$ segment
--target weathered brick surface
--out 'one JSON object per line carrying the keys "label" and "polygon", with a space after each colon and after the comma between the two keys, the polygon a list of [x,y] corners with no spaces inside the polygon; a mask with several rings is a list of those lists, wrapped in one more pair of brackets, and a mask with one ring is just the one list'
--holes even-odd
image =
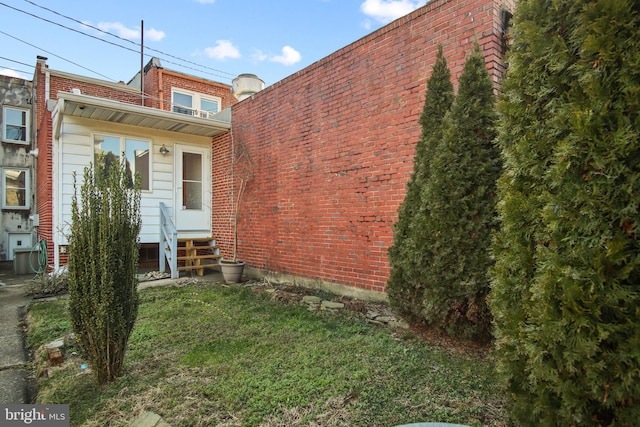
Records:
{"label": "weathered brick surface", "polygon": [[[353,43],[233,107],[233,136],[235,144],[246,144],[253,160],[254,176],[247,189],[241,208],[238,236],[240,257],[250,265],[262,269],[384,292],[389,272],[387,251],[392,242],[392,229],[413,165],[414,148],[420,133],[418,118],[423,106],[426,83],[436,56],[438,44],[442,44],[456,85],[467,55],[477,40],[486,55],[487,66],[497,87],[504,71],[501,8],[505,4],[512,8],[512,0],[435,0],[424,7]],[[214,214],[214,233],[228,255],[232,244],[230,213],[231,194],[229,140],[228,135],[213,142]]]}

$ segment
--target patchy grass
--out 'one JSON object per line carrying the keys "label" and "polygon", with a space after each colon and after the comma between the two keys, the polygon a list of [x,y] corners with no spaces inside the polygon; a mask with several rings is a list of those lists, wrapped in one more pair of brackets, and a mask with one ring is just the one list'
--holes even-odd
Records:
{"label": "patchy grass", "polygon": [[[149,288],[140,292],[141,302],[136,326],[130,339],[125,361],[125,376],[107,386],[96,386],[80,367],[80,357],[69,357],[63,366],[49,369],[49,376],[40,380],[38,403],[70,403],[72,426],[126,426],[144,411],[157,412],[172,426],[387,426],[420,421],[436,421],[481,426],[505,426],[506,416],[490,360],[477,353],[454,352],[431,346],[404,330],[399,337],[393,330],[370,324],[361,316],[349,312],[339,313],[309,312],[305,307],[273,301],[264,293],[255,293],[246,287],[231,287],[209,284],[196,284],[182,287]],[[65,334],[70,327],[65,300],[31,305],[28,345],[35,347]]]}
{"label": "patchy grass", "polygon": [[27,347],[34,350],[43,345],[68,333],[72,328],[71,320],[68,314],[68,304],[66,299],[47,304],[46,302],[34,303],[29,306],[27,317],[27,321],[29,325],[29,331],[26,338],[26,343]]}

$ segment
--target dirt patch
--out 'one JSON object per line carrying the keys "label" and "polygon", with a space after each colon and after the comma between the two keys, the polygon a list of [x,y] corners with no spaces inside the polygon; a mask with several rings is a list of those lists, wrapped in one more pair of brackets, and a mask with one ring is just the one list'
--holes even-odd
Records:
{"label": "dirt patch", "polygon": [[345,304],[343,309],[365,315],[372,312],[380,315],[398,320],[388,304],[379,302],[371,302],[357,299],[350,297],[330,294],[314,289],[292,284],[276,284],[261,282],[247,282],[243,285],[250,286],[254,294],[267,293],[271,294],[271,299],[287,304],[300,304],[305,296],[317,296],[324,300]]}
{"label": "dirt patch", "polygon": [[381,318],[392,319],[384,323],[396,329],[395,335],[398,339],[407,340],[418,339],[427,343],[433,347],[456,354],[465,354],[485,358],[490,357],[491,349],[491,343],[481,343],[456,339],[441,331],[424,324],[408,324],[393,311],[388,303],[359,300],[348,296],[333,295],[314,289],[292,284],[276,284],[263,281],[247,281],[243,285],[251,287],[253,294],[267,293],[271,295],[271,299],[286,304],[302,304],[304,296],[319,296],[323,299],[344,304],[344,309],[364,316],[372,320],[372,315]]}

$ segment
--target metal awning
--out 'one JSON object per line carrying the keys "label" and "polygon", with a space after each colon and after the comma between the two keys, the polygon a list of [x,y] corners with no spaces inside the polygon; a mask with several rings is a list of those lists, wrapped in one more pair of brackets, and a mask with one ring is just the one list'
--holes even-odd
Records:
{"label": "metal awning", "polygon": [[224,110],[210,118],[204,118],[121,102],[114,100],[81,94],[65,92],[58,92],[58,99],[53,108],[52,116],[54,117],[54,138],[59,138],[60,125],[64,116],[78,117],[102,121],[186,134],[211,137],[227,132],[231,127],[230,111]]}

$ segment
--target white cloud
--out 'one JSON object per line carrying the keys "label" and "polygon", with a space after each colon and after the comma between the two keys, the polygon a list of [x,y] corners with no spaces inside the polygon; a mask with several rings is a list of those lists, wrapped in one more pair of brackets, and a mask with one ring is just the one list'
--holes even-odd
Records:
{"label": "white cloud", "polygon": [[166,36],[165,32],[152,28],[150,29],[145,31],[145,39],[148,40],[155,41],[159,41],[161,40]]}
{"label": "white cloud", "polygon": [[140,38],[140,33],[139,29],[132,29],[128,28],[119,22],[101,22],[96,25],[96,27],[103,31],[114,33],[120,37],[126,39],[131,40],[135,40]]}
{"label": "white cloud", "polygon": [[301,54],[293,48],[289,46],[284,46],[281,51],[282,54],[280,55],[273,56],[269,58],[270,61],[280,63],[286,66],[295,64],[301,60]]}
{"label": "white cloud", "polygon": [[260,62],[268,59],[268,55],[261,51],[262,50],[255,49],[253,53],[251,54],[251,58],[255,61]]}
{"label": "white cloud", "polygon": [[211,58],[222,60],[229,58],[240,58],[241,55],[238,49],[228,40],[216,40],[216,47],[208,47],[204,49],[204,53]]}
{"label": "white cloud", "polygon": [[206,4],[212,4],[216,1],[214,0],[196,0],[197,3]]}
{"label": "white cloud", "polygon": [[[83,21],[84,28],[88,30],[93,30],[97,28],[102,31],[114,34],[124,39],[136,41],[140,40],[140,27],[132,28],[128,28],[120,22],[101,22],[95,25],[88,21]],[[152,27],[152,28],[145,30],[145,39],[148,41],[161,41],[166,35],[165,31],[157,30]]]}
{"label": "white cloud", "polygon": [[[427,2],[423,0],[365,0],[361,5],[361,11],[366,15],[382,23],[388,23],[415,10]],[[365,28],[370,25],[369,24],[365,24]]]}
{"label": "white cloud", "polygon": [[20,73],[15,70],[4,68],[5,69],[0,69],[0,75],[19,78],[24,79],[28,79]]}

